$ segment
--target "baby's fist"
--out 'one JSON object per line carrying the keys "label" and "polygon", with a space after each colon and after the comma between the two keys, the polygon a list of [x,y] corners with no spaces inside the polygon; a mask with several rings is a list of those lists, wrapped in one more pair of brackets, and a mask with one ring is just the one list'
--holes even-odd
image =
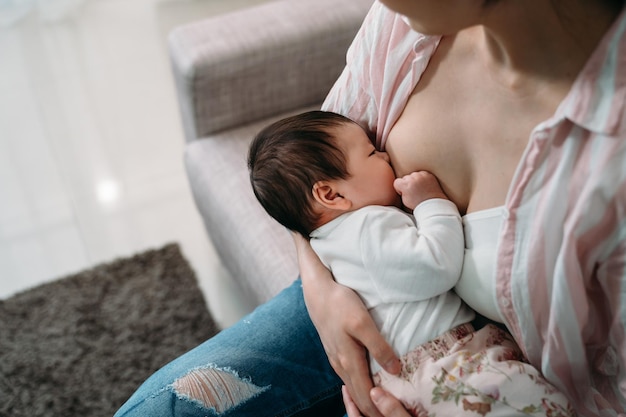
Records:
{"label": "baby's fist", "polygon": [[403,203],[409,209],[413,210],[421,203],[426,200],[434,198],[441,198],[448,199],[443,191],[436,177],[428,171],[417,171],[395,180],[394,185],[395,190],[401,195]]}

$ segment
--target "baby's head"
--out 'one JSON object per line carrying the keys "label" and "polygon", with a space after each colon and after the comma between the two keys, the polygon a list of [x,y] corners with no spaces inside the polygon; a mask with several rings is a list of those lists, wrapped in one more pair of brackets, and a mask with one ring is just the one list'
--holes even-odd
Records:
{"label": "baby's head", "polygon": [[270,215],[284,226],[307,237],[316,228],[345,212],[355,210],[366,205],[398,205],[399,197],[393,188],[394,175],[386,154],[375,151],[365,131],[350,119],[332,112],[312,111],[283,119],[263,129],[254,139],[249,149],[248,164],[253,191],[261,204]]}

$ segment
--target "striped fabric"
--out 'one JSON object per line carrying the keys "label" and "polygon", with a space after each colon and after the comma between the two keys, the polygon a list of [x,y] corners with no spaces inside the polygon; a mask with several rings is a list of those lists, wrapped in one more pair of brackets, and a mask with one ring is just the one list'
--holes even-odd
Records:
{"label": "striped fabric", "polygon": [[[507,218],[501,231],[496,278],[499,306],[510,330],[532,364],[539,368],[548,380],[570,396],[581,416],[614,416],[626,411],[626,30],[626,10],[617,20],[601,42],[554,115],[534,129],[512,182],[506,202]],[[384,147],[385,140],[440,40],[413,33],[403,19],[376,3],[348,53],[348,64],[323,106],[327,110],[341,112],[375,131],[378,146]]]}

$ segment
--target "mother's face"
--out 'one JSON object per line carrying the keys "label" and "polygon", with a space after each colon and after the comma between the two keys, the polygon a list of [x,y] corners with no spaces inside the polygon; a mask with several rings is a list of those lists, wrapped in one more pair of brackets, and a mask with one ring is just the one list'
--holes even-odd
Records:
{"label": "mother's face", "polygon": [[395,11],[407,17],[413,29],[421,33],[433,35],[449,35],[471,26],[479,24],[486,5],[491,0],[379,0],[390,9]]}

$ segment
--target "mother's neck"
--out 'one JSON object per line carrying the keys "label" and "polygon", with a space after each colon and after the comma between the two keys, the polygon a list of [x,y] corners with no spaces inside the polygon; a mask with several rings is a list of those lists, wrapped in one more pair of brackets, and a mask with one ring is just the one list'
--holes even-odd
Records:
{"label": "mother's neck", "polygon": [[526,88],[535,81],[571,82],[580,71],[620,11],[613,3],[594,0],[526,0],[522,1],[502,0],[493,3],[485,13],[482,26],[467,31],[480,46],[477,52],[481,54],[487,70],[501,83],[510,88]]}

